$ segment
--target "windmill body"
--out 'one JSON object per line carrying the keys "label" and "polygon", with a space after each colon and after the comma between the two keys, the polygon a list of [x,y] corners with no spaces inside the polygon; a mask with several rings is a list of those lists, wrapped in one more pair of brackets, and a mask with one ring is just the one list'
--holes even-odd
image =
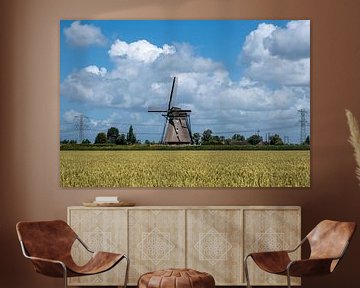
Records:
{"label": "windmill body", "polygon": [[192,144],[191,130],[190,125],[190,119],[189,110],[184,111],[177,107],[172,107],[171,115],[167,120],[166,131],[163,137],[163,144]]}
{"label": "windmill body", "polygon": [[192,136],[191,131],[190,114],[191,110],[185,110],[178,107],[172,106],[173,94],[176,81],[176,77],[174,76],[167,110],[148,110],[148,112],[161,112],[165,118],[165,122],[162,135],[161,142],[163,144],[173,145],[186,144],[193,144]]}

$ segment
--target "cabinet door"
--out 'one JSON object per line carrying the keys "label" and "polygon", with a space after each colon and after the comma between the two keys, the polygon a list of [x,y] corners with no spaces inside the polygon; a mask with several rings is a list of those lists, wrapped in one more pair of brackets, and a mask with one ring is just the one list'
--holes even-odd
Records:
{"label": "cabinet door", "polygon": [[[119,253],[123,253],[127,254],[127,217],[125,209],[69,209],[68,220],[69,224],[89,248],[94,251],[102,251]],[[109,285],[122,285],[124,280],[126,261],[122,261],[112,269],[106,272],[91,276],[69,278],[69,285],[94,285],[98,286]],[[73,246],[72,253],[73,257],[76,263],[83,264],[87,262],[90,257],[88,253],[77,240]]]}
{"label": "cabinet door", "polygon": [[131,266],[129,278],[130,284],[136,284],[140,275],[146,272],[168,268],[185,268],[185,210],[147,209],[135,209],[129,211],[129,254],[131,261]]}
{"label": "cabinet door", "polygon": [[[301,242],[300,219],[300,209],[269,209],[245,210],[244,213],[244,254],[246,255],[252,252],[283,250],[295,248]],[[258,266],[250,258],[248,262],[250,282],[253,285],[286,285],[286,277],[267,273],[258,268]],[[300,259],[300,248],[296,253],[292,253],[291,258]],[[292,278],[292,284],[297,285],[301,284],[299,278]]]}
{"label": "cabinet door", "polygon": [[243,257],[242,250],[242,233],[242,210],[225,210],[219,209],[213,210],[206,209],[202,210],[187,210],[187,267],[202,271],[208,272],[214,276],[217,285],[238,285],[243,282],[242,277],[242,262]]}

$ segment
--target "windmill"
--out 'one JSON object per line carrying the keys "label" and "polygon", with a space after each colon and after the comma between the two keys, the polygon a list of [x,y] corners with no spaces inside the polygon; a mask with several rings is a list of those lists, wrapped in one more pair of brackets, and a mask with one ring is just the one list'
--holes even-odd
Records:
{"label": "windmill", "polygon": [[149,109],[148,112],[160,112],[165,118],[165,122],[162,134],[161,141],[162,144],[192,144],[193,142],[191,130],[190,115],[191,110],[187,110],[179,108],[180,107],[173,106],[172,101],[173,103],[174,90],[176,83],[176,77],[173,77],[172,87],[170,92],[168,105],[167,109]]}

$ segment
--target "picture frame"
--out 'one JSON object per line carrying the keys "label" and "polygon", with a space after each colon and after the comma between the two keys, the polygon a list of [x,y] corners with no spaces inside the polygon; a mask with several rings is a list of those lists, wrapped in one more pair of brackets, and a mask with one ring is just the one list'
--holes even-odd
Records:
{"label": "picture frame", "polygon": [[310,20],[60,20],[60,185],[65,188],[80,187],[186,187],[310,187]]}

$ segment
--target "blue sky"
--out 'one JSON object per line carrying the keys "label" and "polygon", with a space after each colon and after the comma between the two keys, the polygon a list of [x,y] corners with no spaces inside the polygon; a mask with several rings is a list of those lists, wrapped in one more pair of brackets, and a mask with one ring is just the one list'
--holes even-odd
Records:
{"label": "blue sky", "polygon": [[209,127],[216,135],[228,137],[236,132],[248,136],[258,131],[265,138],[266,133],[277,133],[290,138],[290,142],[298,142],[300,130],[298,109],[310,109],[310,21],[228,20],[100,20],[81,21],[62,20],[60,24],[60,139],[78,139],[79,114],[84,114],[84,136],[93,142],[97,132],[105,132],[112,126],[118,127],[121,133],[126,133],[131,123],[139,139],[160,140],[164,119],[160,114],[148,113],[147,109],[151,106],[162,107],[166,104],[171,86],[171,77],[177,76],[178,81],[177,86],[176,105],[191,109],[192,132],[202,132]]}

